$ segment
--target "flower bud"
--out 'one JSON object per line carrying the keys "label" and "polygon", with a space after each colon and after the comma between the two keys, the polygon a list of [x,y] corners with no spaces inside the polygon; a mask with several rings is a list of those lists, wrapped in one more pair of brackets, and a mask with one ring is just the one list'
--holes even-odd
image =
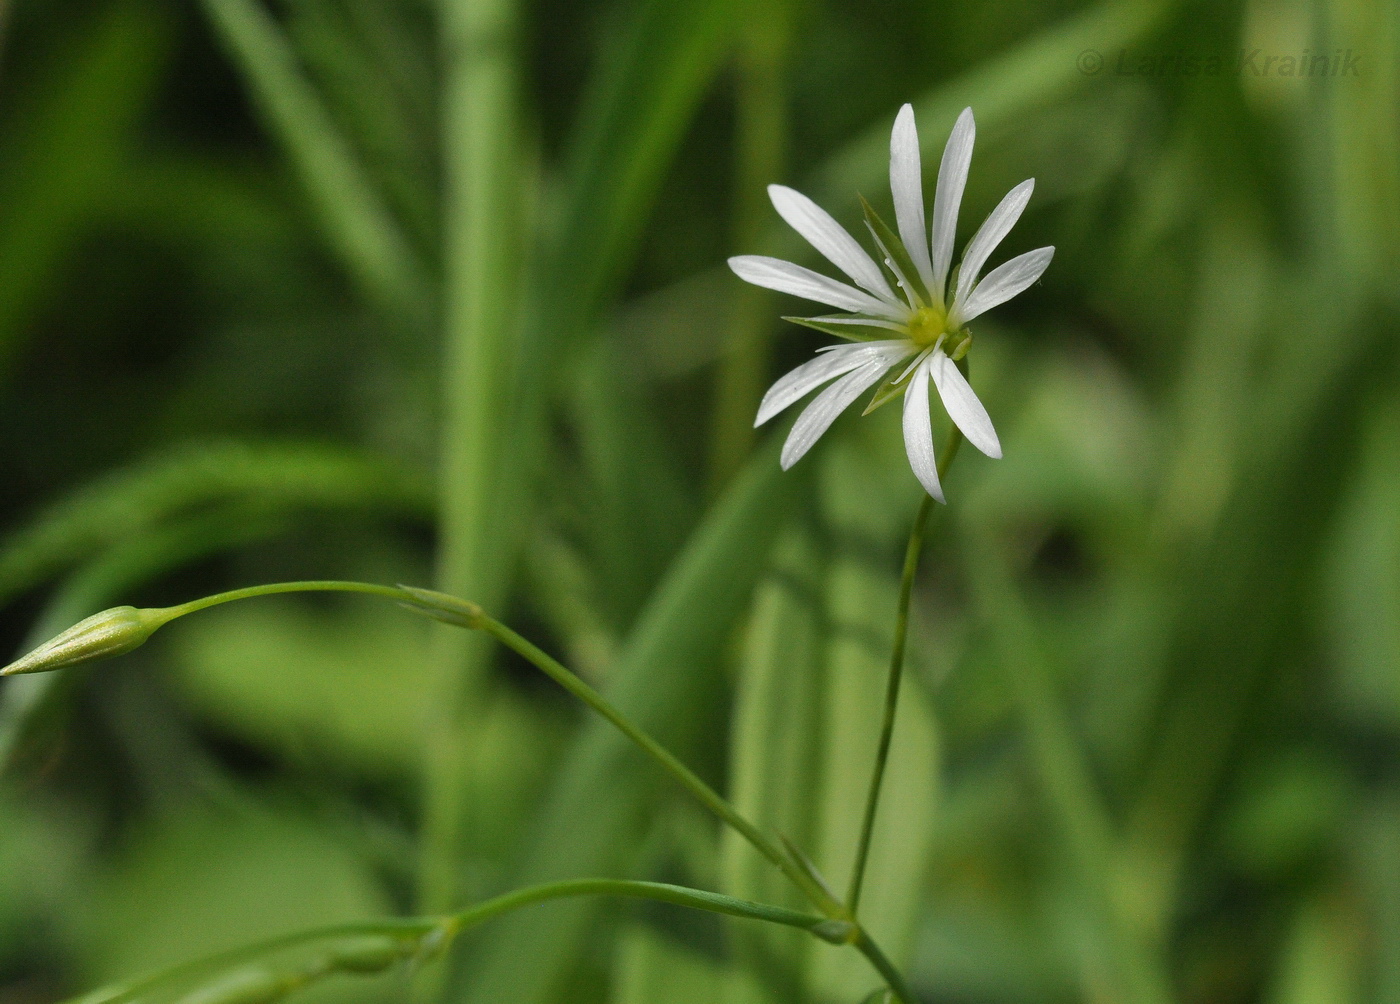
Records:
{"label": "flower bud", "polygon": [[105,610],[82,621],[0,670],[0,676],[56,670],[127,653],[142,645],[166,619],[159,610],[121,606]]}

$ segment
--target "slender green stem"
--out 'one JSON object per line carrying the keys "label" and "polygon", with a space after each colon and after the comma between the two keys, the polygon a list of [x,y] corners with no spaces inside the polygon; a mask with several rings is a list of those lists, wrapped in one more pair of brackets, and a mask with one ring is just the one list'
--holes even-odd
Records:
{"label": "slender green stem", "polygon": [[820,909],[829,916],[841,915],[841,906],[772,840],[705,782],[644,731],[635,725],[602,695],[548,654],[509,628],[482,613],[477,626],[530,662],[604,717],[652,758],[715,815],[741,835],[774,864]]}
{"label": "slender green stem", "polygon": [[[829,941],[840,939],[844,930],[825,917],[676,885],[642,881],[603,879],[575,879],[533,886],[503,894],[452,915],[382,920],[337,925],[301,931],[174,967],[137,981],[80,997],[81,1004],[125,1004],[142,999],[148,993],[170,983],[219,974],[235,966],[304,946],[366,936],[385,936],[432,951],[441,951],[454,935],[514,910],[555,899],[597,895],[644,899],[797,928]],[[334,965],[314,969],[315,978],[334,971]]]}
{"label": "slender green stem", "polygon": [[880,948],[863,928],[857,927],[857,936],[852,945],[861,952],[885,980],[887,985],[897,999],[907,1004],[916,1004],[916,998],[902,975]]}
{"label": "slender green stem", "polygon": [[346,592],[382,596],[402,602],[413,598],[402,588],[362,582],[338,580],[304,580],[251,586],[219,593],[160,610],[162,624],[179,617],[227,603],[250,598],[289,593],[316,592]]}
{"label": "slender green stem", "polygon": [[[884,715],[856,853],[855,862],[846,899],[846,911],[852,918],[857,915],[880,796],[892,738],[901,684],[912,590],[923,543],[925,527],[936,501],[925,493],[912,527],[905,555],[896,616],[894,637],[885,698]],[[943,479],[961,444],[962,436],[954,426],[938,466],[939,479]]]}

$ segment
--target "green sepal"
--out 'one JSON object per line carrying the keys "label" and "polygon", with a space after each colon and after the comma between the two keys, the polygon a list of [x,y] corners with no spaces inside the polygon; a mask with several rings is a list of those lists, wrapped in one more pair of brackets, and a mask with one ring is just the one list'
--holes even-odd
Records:
{"label": "green sepal", "polygon": [[907,367],[897,373],[893,371],[887,376],[874,393],[870,402],[862,413],[862,417],[868,415],[890,401],[903,394],[912,378],[913,368]]}
{"label": "green sepal", "polygon": [[889,338],[899,337],[898,333],[888,329],[867,325],[845,324],[838,318],[810,318],[794,316],[785,316],[781,319],[798,324],[850,341],[858,342],[883,340]]}
{"label": "green sepal", "polygon": [[891,998],[890,991],[886,988],[882,988],[874,991],[862,999],[861,1004],[888,1004]]}
{"label": "green sepal", "polygon": [[864,197],[860,196],[865,219],[899,270],[912,286],[914,292],[924,305],[931,305],[933,300],[925,286],[922,278],[898,235],[888,226]]}

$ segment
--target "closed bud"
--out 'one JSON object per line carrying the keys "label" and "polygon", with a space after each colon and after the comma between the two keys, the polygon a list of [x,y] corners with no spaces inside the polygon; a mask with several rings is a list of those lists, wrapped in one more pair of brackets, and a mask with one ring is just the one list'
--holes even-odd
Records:
{"label": "closed bud", "polygon": [[167,619],[163,611],[121,606],[105,610],[82,621],[0,670],[0,676],[56,670],[127,653],[142,645]]}

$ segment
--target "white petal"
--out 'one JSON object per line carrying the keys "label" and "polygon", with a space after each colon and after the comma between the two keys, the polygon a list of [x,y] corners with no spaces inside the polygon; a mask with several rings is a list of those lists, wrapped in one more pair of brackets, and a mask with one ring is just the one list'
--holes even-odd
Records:
{"label": "white petal", "polygon": [[768,190],[773,205],[784,220],[816,249],[860,286],[876,296],[895,304],[899,303],[875,261],[840,224],[805,195],[781,185],[769,185]]}
{"label": "white petal", "polygon": [[956,319],[958,324],[964,323],[986,311],[1014,297],[1034,283],[1045,271],[1053,257],[1054,247],[1050,246],[1028,252],[1009,260],[993,270],[979,282],[968,297]]}
{"label": "white petal", "polygon": [[926,288],[933,287],[933,272],[929,256],[923,197],[920,153],[913,109],[910,104],[905,104],[899,111],[892,130],[890,150],[890,183],[895,209],[898,233]]}
{"label": "white petal", "polygon": [[760,404],[754,426],[760,426],[822,384],[859,367],[869,361],[869,355],[861,351],[865,346],[861,344],[833,345],[826,351],[820,351],[815,358],[795,368],[777,380],[765,394]]}
{"label": "white petal", "polygon": [[753,284],[847,310],[857,311],[898,322],[908,316],[907,308],[892,306],[848,285],[795,264],[766,256],[746,255],[729,258],[728,265],[740,278]]}
{"label": "white petal", "polygon": [[928,365],[946,410],[954,423],[972,445],[991,458],[1000,459],[1002,452],[998,438],[988,414],[967,381],[952,360],[943,351],[936,351],[931,357]]}
{"label": "white petal", "polygon": [[857,397],[880,379],[892,365],[887,359],[875,359],[848,373],[817,396],[799,416],[782,449],[780,463],[783,470],[789,469],[809,450],[834,421]]}
{"label": "white petal", "polygon": [[966,247],[960,267],[953,309],[958,310],[975,284],[987,259],[1018,220],[1030,198],[1034,187],[1034,179],[1028,179],[1012,189],[989,215]]}
{"label": "white petal", "polygon": [[931,265],[933,276],[931,293],[936,298],[943,298],[954,246],[959,208],[967,178],[975,139],[975,124],[971,108],[966,108],[960,115],[946,144],[940,165],[934,204],[932,224],[932,252]]}
{"label": "white petal", "polygon": [[932,436],[928,388],[929,377],[928,362],[924,361],[918,366],[905,393],[903,417],[903,429],[907,455],[913,472],[928,493],[939,502],[946,502],[939,480]]}

